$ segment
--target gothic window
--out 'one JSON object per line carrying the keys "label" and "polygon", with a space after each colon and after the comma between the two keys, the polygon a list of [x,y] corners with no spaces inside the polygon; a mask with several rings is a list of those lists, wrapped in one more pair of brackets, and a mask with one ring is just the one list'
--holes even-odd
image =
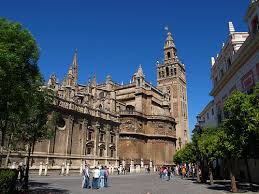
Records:
{"label": "gothic window", "polygon": [[114,157],[114,150],[111,150],[110,153],[110,157]]}
{"label": "gothic window", "polygon": [[111,139],[110,142],[113,143],[114,143],[114,137],[115,136],[111,135]]}
{"label": "gothic window", "polygon": [[99,156],[102,157],[103,157],[104,151],[105,150],[101,148],[99,152]]}
{"label": "gothic window", "polygon": [[104,92],[100,92],[99,97],[100,98],[104,98]]}
{"label": "gothic window", "polygon": [[162,77],[164,77],[164,71],[162,71]]}
{"label": "gothic window", "polygon": [[173,69],[171,69],[171,76],[173,76]]}
{"label": "gothic window", "polygon": [[91,153],[92,148],[91,147],[87,147],[87,155],[90,155]]}
{"label": "gothic window", "polygon": [[177,70],[178,69],[174,68],[174,75],[177,75]]}
{"label": "gothic window", "polygon": [[137,86],[140,86],[140,78],[137,78]]}
{"label": "gothic window", "polygon": [[99,106],[99,110],[103,110],[101,109],[103,108],[101,104]]}
{"label": "gothic window", "polygon": [[166,76],[169,76],[169,69],[170,68],[166,67]]}
{"label": "gothic window", "polygon": [[212,107],[211,113],[212,111],[212,117],[214,114],[214,109]]}
{"label": "gothic window", "polygon": [[100,142],[104,142],[104,134],[101,133],[100,136]]}
{"label": "gothic window", "polygon": [[90,130],[88,133],[88,140],[92,140],[92,132]]}
{"label": "gothic window", "polygon": [[169,52],[167,52],[167,56],[169,60],[171,57],[171,53]]}
{"label": "gothic window", "polygon": [[159,78],[161,78],[161,72],[159,72]]}
{"label": "gothic window", "polygon": [[135,107],[131,105],[127,105],[126,108],[127,112],[131,114],[135,111]]}

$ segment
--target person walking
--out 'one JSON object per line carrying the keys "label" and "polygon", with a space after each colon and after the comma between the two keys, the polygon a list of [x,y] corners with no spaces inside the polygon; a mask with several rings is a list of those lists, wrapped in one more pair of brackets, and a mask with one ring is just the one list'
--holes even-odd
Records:
{"label": "person walking", "polygon": [[168,181],[169,181],[171,177],[171,168],[169,166],[167,174],[168,178],[167,182]]}
{"label": "person walking", "polygon": [[108,180],[109,172],[106,166],[105,167],[104,180],[104,187],[108,187]]}
{"label": "person walking", "polygon": [[93,176],[92,187],[94,189],[99,189],[99,185],[100,171],[96,166],[93,172]]}
{"label": "person walking", "polygon": [[186,176],[186,168],[183,164],[181,171],[182,169],[182,178],[185,178]]}
{"label": "person walking", "polygon": [[102,165],[100,172],[100,182],[99,180],[100,184],[100,188],[103,188],[104,187],[104,183],[105,171],[104,167]]}
{"label": "person walking", "polygon": [[160,167],[159,176],[160,174],[160,179],[162,179],[163,175],[163,169],[164,168]]}
{"label": "person walking", "polygon": [[89,176],[90,178],[89,173],[89,168],[87,164],[85,164],[85,169],[83,169],[83,175],[82,188],[84,188],[88,189],[90,184],[90,181]]}
{"label": "person walking", "polygon": [[165,179],[167,175],[168,171],[166,167],[165,166],[163,173],[163,179]]}

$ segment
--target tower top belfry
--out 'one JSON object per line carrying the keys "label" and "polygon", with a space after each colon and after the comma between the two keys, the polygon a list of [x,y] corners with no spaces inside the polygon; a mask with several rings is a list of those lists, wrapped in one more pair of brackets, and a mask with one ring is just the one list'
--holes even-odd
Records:
{"label": "tower top belfry", "polygon": [[176,47],[173,39],[172,34],[173,33],[169,32],[168,31],[166,41],[165,42],[164,49],[169,49],[173,48],[176,49]]}

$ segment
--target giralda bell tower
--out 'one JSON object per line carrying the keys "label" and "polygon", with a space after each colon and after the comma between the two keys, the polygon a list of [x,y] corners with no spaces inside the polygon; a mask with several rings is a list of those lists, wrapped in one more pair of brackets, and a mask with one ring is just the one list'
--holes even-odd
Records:
{"label": "giralda bell tower", "polygon": [[179,60],[177,55],[177,51],[171,32],[168,32],[164,47],[164,62],[160,64],[158,61],[157,66],[157,80],[158,88],[164,92],[169,94],[169,98],[171,106],[170,112],[175,119],[177,124],[176,127],[176,138],[177,136],[176,147],[178,149],[184,147],[189,141],[188,117],[188,110],[186,82],[186,76],[185,65]]}

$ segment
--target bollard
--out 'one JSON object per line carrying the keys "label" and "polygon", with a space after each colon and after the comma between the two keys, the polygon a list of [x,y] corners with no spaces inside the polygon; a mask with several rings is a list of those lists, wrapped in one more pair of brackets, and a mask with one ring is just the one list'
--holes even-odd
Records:
{"label": "bollard", "polygon": [[40,161],[39,172],[39,176],[42,176],[43,163],[41,162]]}
{"label": "bollard", "polygon": [[48,168],[48,162],[47,164],[46,162],[45,167],[44,175],[47,176]]}
{"label": "bollard", "polygon": [[111,171],[112,167],[110,165],[108,169],[110,175],[111,173]]}
{"label": "bollard", "polygon": [[66,174],[67,175],[69,175],[69,171],[70,163],[67,163]]}
{"label": "bollard", "polygon": [[65,164],[63,163],[61,167],[61,175],[63,176],[65,172]]}

